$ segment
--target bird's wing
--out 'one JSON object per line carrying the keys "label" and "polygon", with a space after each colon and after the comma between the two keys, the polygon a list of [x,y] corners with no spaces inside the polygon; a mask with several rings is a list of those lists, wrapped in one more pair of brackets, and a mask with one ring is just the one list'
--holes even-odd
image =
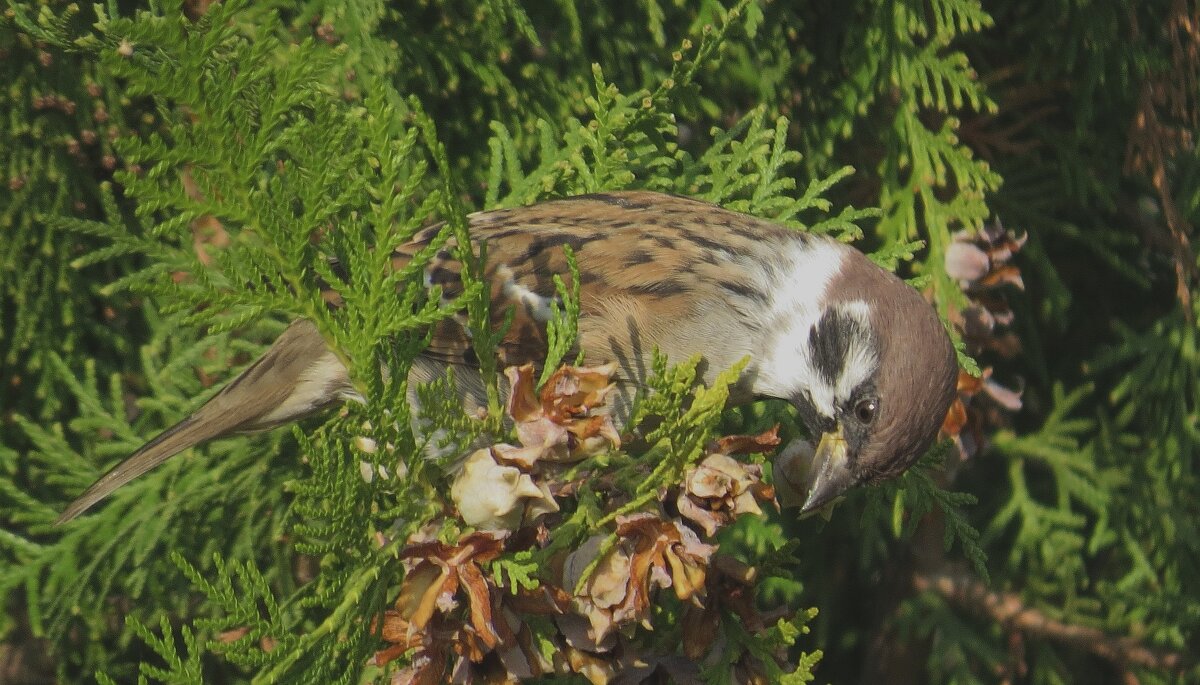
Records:
{"label": "bird's wing", "polygon": [[[616,358],[633,350],[647,357],[654,345],[669,337],[665,323],[686,315],[693,309],[696,272],[719,261],[713,251],[722,246],[709,235],[723,230],[696,219],[724,211],[712,205],[684,198],[637,192],[582,196],[530,206],[477,213],[469,217],[472,240],[486,245],[487,258],[483,276],[490,290],[492,326],[499,326],[510,309],[514,320],[499,345],[498,356],[502,366],[542,362],[546,353],[545,327],[555,295],[554,275],[570,283],[569,269],[562,246],[570,246],[579,258],[581,302],[580,345],[591,362],[620,361]],[[444,364],[478,367],[462,316],[439,322],[425,356]],[[446,299],[462,293],[461,264],[453,256],[453,239],[429,261],[425,283],[440,286]],[[440,224],[424,229],[393,253],[394,267],[403,268],[444,229]],[[645,340],[638,339],[656,330],[662,333]]]}

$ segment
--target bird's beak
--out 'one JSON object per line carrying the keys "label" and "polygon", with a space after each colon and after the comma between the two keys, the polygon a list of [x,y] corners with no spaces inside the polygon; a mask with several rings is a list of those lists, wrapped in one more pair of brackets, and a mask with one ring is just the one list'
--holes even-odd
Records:
{"label": "bird's beak", "polygon": [[851,470],[849,460],[849,448],[840,426],[836,430],[822,435],[814,454],[808,474],[808,494],[799,514],[803,515],[819,509],[840,496],[855,484],[856,480]]}

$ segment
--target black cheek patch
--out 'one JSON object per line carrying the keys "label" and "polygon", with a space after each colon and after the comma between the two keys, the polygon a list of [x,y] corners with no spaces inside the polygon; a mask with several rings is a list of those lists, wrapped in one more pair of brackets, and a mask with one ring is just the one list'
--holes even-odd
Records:
{"label": "black cheek patch", "polygon": [[851,343],[857,337],[869,338],[870,334],[858,320],[847,314],[831,308],[826,310],[810,331],[809,345],[815,369],[823,381],[830,385],[835,384],[845,364]]}
{"label": "black cheek patch", "polygon": [[805,392],[792,400],[803,425],[811,430],[816,430],[819,434],[808,436],[815,441],[820,438],[820,432],[828,432],[834,430],[836,423],[832,417],[825,417],[817,410],[809,394]]}

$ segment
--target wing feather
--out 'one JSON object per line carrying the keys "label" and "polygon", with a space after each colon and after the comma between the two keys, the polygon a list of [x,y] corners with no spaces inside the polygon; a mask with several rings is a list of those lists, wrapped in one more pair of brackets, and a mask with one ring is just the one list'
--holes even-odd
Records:
{"label": "wing feather", "polygon": [[[743,279],[747,264],[771,264],[778,256],[778,239],[808,240],[774,224],[688,198],[648,192],[632,191],[579,196],[526,206],[470,214],[468,227],[474,241],[488,246],[483,277],[489,285],[491,325],[500,326],[511,309],[512,323],[498,348],[500,366],[542,362],[546,354],[545,319],[549,303],[556,295],[553,276],[569,279],[569,269],[562,247],[567,244],[577,253],[581,287],[580,345],[590,363],[620,362],[619,377],[639,383],[646,378],[651,351],[657,346],[677,362],[696,351],[697,339],[680,337],[678,324],[697,315],[707,306],[728,306],[729,298],[760,292]],[[423,357],[443,364],[478,369],[464,315],[439,322]],[[462,293],[461,265],[454,257],[456,242],[452,239],[437,252],[425,269],[425,284],[441,286],[445,300]],[[392,252],[394,268],[404,268],[443,231],[444,224],[429,226]],[[715,359],[716,364],[730,365],[737,359]]]}

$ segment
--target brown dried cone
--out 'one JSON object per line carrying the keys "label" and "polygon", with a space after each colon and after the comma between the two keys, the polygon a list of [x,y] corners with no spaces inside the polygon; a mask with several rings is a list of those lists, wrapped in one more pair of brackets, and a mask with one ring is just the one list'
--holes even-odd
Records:
{"label": "brown dried cone", "polygon": [[[709,561],[717,548],[704,543],[682,520],[666,520],[656,513],[642,513],[618,519],[616,546],[605,552],[601,549],[606,536],[596,536],[567,558],[564,568],[564,586],[574,588],[589,568],[591,573],[573,604],[573,612],[556,619],[569,649],[571,670],[585,675],[592,683],[604,683],[615,674],[630,675],[629,648],[618,639],[618,629],[641,621],[647,629],[654,592],[660,588],[672,588],[679,599],[699,609],[706,594]],[[729,455],[768,451],[780,443],[776,428],[758,435],[724,437],[708,446],[709,454],[686,474],[673,499],[682,516],[711,535],[744,512],[762,513],[758,501],[774,501],[773,489],[761,481],[761,466],[738,462]],[[636,660],[640,669],[648,672],[660,668],[672,673],[679,670],[672,660],[642,654]]]}
{"label": "brown dried cone", "polygon": [[[662,672],[678,675],[695,672],[691,651],[683,657],[645,654],[617,630],[640,622],[648,630],[655,591],[668,588],[693,611],[700,611],[709,586],[719,588],[721,607],[746,613],[747,625],[760,625],[752,609],[752,573],[734,574],[744,585],[710,581],[709,563],[717,547],[703,543],[691,525],[710,536],[745,512],[761,513],[760,502],[774,501],[774,490],[762,481],[762,466],[742,463],[730,456],[767,451],[780,444],[776,428],[756,436],[732,436],[712,442],[705,457],[669,493],[682,518],[668,519],[658,512],[617,517],[614,546],[604,546],[611,536],[598,535],[562,559],[561,588],[550,583],[514,595],[498,589],[482,568],[508,548],[546,545],[545,526],[521,527],[558,508],[549,486],[558,465],[620,446],[610,417],[597,413],[611,389],[611,367],[560,369],[536,392],[532,366],[507,368],[511,388],[507,407],[521,446],[496,445],[476,451],[465,462],[451,493],[464,522],[485,529],[520,529],[517,534],[478,532],[463,536],[455,545],[430,540],[413,543],[402,554],[408,570],[394,609],[385,612],[380,630],[389,646],[375,655],[381,665],[412,651],[413,661],[395,675],[397,683],[472,682],[511,682],[552,672],[580,674],[596,685]],[[560,646],[554,664],[545,661],[523,616],[552,616],[560,634],[540,636]],[[580,595],[571,595],[587,571]],[[693,626],[707,625],[709,618],[697,618]]]}
{"label": "brown dried cone", "polygon": [[1017,412],[1023,405],[1020,392],[1008,388],[992,380],[993,368],[985,367],[978,378],[964,372],[960,372],[957,386],[958,396],[948,412],[941,428],[944,434],[954,439],[961,454],[966,457],[972,456],[983,446],[985,434],[991,429],[1006,422],[1005,412]]}
{"label": "brown dried cone", "polygon": [[451,489],[451,497],[458,509],[460,516],[465,523],[486,530],[515,530],[523,524],[532,522],[542,515],[558,511],[558,505],[545,483],[535,483],[532,477],[516,467],[502,464],[499,448],[508,446],[498,445],[493,447],[480,449],[467,458]]}
{"label": "brown dried cone", "polygon": [[[573,603],[574,614],[560,617],[558,623],[569,646],[593,652],[611,651],[615,631],[622,626],[640,622],[649,630],[649,615],[654,589],[672,587],[678,599],[698,604],[704,594],[708,560],[716,550],[715,546],[704,544],[691,529],[676,520],[666,521],[653,514],[644,513],[618,518],[616,546],[603,555]],[[564,568],[564,586],[573,589],[600,553],[604,536],[596,536],[567,558]]]}
{"label": "brown dried cone", "polygon": [[[1015,318],[1005,299],[1004,291],[1008,286],[1024,290],[1022,272],[1009,261],[1025,244],[1027,236],[1017,237],[1004,229],[998,220],[978,233],[958,232],[946,251],[944,263],[947,273],[958,282],[970,302],[964,309],[950,311],[951,322],[959,329],[969,354],[976,356],[991,351],[1005,358],[1011,358],[1020,352],[1020,341],[1008,328]],[[1005,414],[1017,411],[1022,407],[1021,393],[1002,386],[991,378],[992,368],[987,366],[979,379],[961,372],[958,382],[959,396],[951,407],[943,424],[943,433],[955,440],[962,456],[972,456],[982,445],[982,436],[1007,420]]]}
{"label": "brown dried cone", "polygon": [[451,489],[451,496],[466,524],[488,530],[513,530],[559,508],[546,481],[536,482],[530,474],[541,462],[557,463],[577,460],[620,446],[620,439],[610,417],[602,414],[592,415],[593,411],[602,407],[613,386],[609,381],[616,367],[612,364],[593,368],[564,366],[552,375],[540,392],[536,391],[534,367],[529,364],[504,370],[511,385],[506,411],[513,420],[521,447],[501,443],[476,451],[466,459]]}
{"label": "brown dried cone", "polygon": [[990,350],[1008,359],[1020,351],[1019,341],[1013,333],[1005,330],[1013,321],[1014,316],[1005,298],[1005,289],[1009,287],[1024,290],[1024,283],[1019,267],[1008,262],[1021,250],[1028,236],[1018,238],[1004,229],[998,220],[977,234],[958,232],[945,252],[944,263],[947,274],[958,282],[969,303],[964,309],[950,311],[951,322],[960,330],[969,354],[976,355]]}
{"label": "brown dried cone", "polygon": [[682,622],[684,654],[693,659],[699,660],[715,651],[720,633],[721,620],[726,612],[733,613],[748,632],[755,632],[765,627],[754,603],[754,585],[757,579],[756,570],[727,555],[716,555],[713,560],[709,582],[709,601],[703,606],[688,606]]}
{"label": "brown dried cone", "polygon": [[[375,664],[383,665],[414,649],[411,663],[394,675],[392,682],[397,685],[461,682],[513,682],[546,674],[553,668],[535,647],[532,633],[521,619],[522,615],[556,614],[566,610],[568,599],[563,592],[548,588],[514,594],[498,590],[478,565],[497,557],[504,537],[491,534],[475,533],[464,537],[456,547],[435,542],[414,544],[403,553],[410,556],[410,570],[393,610],[386,610],[381,628],[382,639],[390,645],[375,654]],[[455,584],[468,596],[469,620],[461,619]]]}
{"label": "brown dried cone", "polygon": [[762,481],[762,466],[755,464],[747,464],[734,459],[730,455],[770,451],[780,443],[777,425],[770,430],[755,436],[728,436],[715,441],[708,449],[710,454],[685,473],[684,483],[676,498],[675,503],[681,516],[699,525],[710,538],[722,527],[731,523],[740,515],[746,513],[763,514],[758,502],[774,502],[774,488]]}
{"label": "brown dried cone", "polygon": [[560,367],[547,381],[540,392],[536,391],[536,379],[533,366],[527,364],[519,367],[509,367],[504,371],[511,385],[506,412],[514,420],[516,433],[523,448],[504,447],[500,454],[505,460],[529,468],[539,461],[576,461],[620,446],[620,437],[608,414],[593,414],[594,410],[602,407],[615,386],[610,382],[617,365],[609,364],[598,367]]}
{"label": "brown dried cone", "polygon": [[[408,569],[394,608],[385,612],[383,623],[383,639],[393,645],[376,653],[376,663],[383,665],[412,648],[419,649],[408,670],[414,683],[438,682],[446,665],[447,645],[453,645],[455,653],[477,662],[501,643],[501,635],[494,622],[492,581],[479,566],[498,557],[503,549],[504,534],[478,532],[465,535],[456,546],[434,541],[411,545],[400,554]],[[457,617],[460,593],[467,598],[469,621],[463,621]]]}

